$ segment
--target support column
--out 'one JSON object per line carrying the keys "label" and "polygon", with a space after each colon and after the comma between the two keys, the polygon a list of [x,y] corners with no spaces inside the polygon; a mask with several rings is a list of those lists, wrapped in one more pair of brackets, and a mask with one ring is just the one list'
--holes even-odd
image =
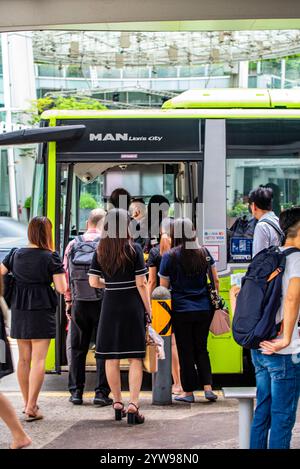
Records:
{"label": "support column", "polygon": [[248,74],[249,62],[247,61],[242,61],[240,62],[239,63],[239,72],[238,87],[241,88],[248,88]]}
{"label": "support column", "polygon": [[[13,112],[18,113],[18,120],[26,125],[26,119],[23,120],[22,114],[24,110],[28,109],[30,105],[30,101],[36,98],[35,81],[34,65],[32,45],[32,36],[30,32],[4,33],[2,41],[3,59],[4,95],[5,108],[7,109],[6,118],[6,132],[16,130],[12,115]],[[34,158],[24,155],[20,156],[20,152],[17,147],[8,147],[8,168],[10,195],[11,217],[15,219],[19,219],[18,206],[18,202],[23,208],[25,200],[31,193],[34,162]],[[28,148],[33,148],[33,145],[28,145]],[[21,217],[25,220],[25,216]]]}
{"label": "support column", "polygon": [[[2,33],[2,55],[3,77],[4,99],[4,103],[6,110],[6,131],[12,131],[11,106],[11,84],[10,73],[9,58],[8,37],[8,33]],[[18,218],[17,202],[16,191],[16,181],[15,168],[14,151],[12,147],[9,147],[7,151],[8,153],[8,172],[9,182],[10,204],[10,209],[11,217],[17,220]]]}
{"label": "support column", "polygon": [[253,405],[253,399],[241,398],[243,399],[239,399],[239,449],[249,449],[250,445],[250,440],[251,426],[253,418],[253,414],[254,410]]}
{"label": "support column", "polygon": [[281,61],[281,88],[284,89],[285,87],[286,71],[286,61],[287,60],[283,59]]}

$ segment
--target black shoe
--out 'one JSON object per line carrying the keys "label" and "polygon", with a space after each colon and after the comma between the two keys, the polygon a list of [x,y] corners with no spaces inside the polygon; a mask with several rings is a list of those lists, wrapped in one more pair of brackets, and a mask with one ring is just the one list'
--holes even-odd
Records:
{"label": "black shoe", "polygon": [[113,401],[112,399],[105,395],[101,392],[96,392],[95,395],[95,397],[93,401],[93,404],[99,406],[107,406],[112,405]]}
{"label": "black shoe", "polygon": [[73,391],[69,399],[69,402],[73,403],[75,405],[82,405],[83,401],[82,396],[82,392],[79,390]]}

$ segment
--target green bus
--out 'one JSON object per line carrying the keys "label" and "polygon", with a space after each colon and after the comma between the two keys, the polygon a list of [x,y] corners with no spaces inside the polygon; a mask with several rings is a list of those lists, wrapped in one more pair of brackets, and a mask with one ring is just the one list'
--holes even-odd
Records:
{"label": "green bus", "polygon": [[[140,197],[147,201],[154,194],[164,194],[172,205],[182,207],[182,214],[198,220],[198,233],[201,243],[208,247],[216,261],[220,279],[220,292],[231,311],[230,290],[237,278],[235,274],[244,272],[251,257],[251,240],[241,237],[230,239],[229,230],[236,220],[247,220],[248,209],[247,196],[250,190],[262,184],[274,188],[274,210],[277,214],[286,207],[300,204],[300,90],[216,89],[187,91],[164,103],[161,110],[79,111],[55,110],[43,112],[41,127],[2,135],[0,145],[39,142],[33,186],[31,216],[45,214],[52,220],[56,250],[62,255],[69,240],[83,231],[88,211],[95,206],[106,207],[108,198],[113,189],[121,186],[127,189],[133,197]],[[232,333],[219,336],[209,335],[209,350],[214,374],[243,374],[245,353],[233,340]],[[63,298],[57,312],[57,337],[52,342],[47,361],[47,370],[60,372],[66,365],[65,347],[66,327]]]}

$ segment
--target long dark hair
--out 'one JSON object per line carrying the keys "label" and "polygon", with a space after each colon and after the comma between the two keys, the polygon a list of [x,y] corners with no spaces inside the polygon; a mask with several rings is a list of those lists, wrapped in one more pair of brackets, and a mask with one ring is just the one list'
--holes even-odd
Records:
{"label": "long dark hair", "polygon": [[185,274],[192,277],[201,274],[205,274],[207,270],[207,263],[206,254],[203,248],[201,248],[197,241],[196,234],[192,221],[188,218],[179,218],[174,220],[173,235],[173,245],[174,247],[171,251],[174,264],[179,250],[179,261]]}
{"label": "long dark hair", "polygon": [[28,229],[28,239],[30,243],[35,245],[42,249],[53,251],[52,225],[51,221],[47,217],[43,216],[37,216],[32,218],[29,224]]}
{"label": "long dark hair", "polygon": [[112,209],[106,215],[100,241],[97,250],[97,258],[103,272],[111,277],[119,270],[125,271],[128,264],[134,265],[135,254],[134,244],[129,231],[130,218],[127,211],[123,209]]}
{"label": "long dark hair", "polygon": [[[131,196],[127,190],[123,188],[116,188],[111,194],[109,200],[110,204],[115,208],[120,208],[129,210],[130,205],[131,201]],[[124,206],[121,205],[124,204]]]}
{"label": "long dark hair", "polygon": [[161,195],[153,195],[149,200],[147,210],[147,217],[148,235],[150,239],[156,236],[160,241],[160,228],[162,220],[167,217],[170,204],[167,198]]}

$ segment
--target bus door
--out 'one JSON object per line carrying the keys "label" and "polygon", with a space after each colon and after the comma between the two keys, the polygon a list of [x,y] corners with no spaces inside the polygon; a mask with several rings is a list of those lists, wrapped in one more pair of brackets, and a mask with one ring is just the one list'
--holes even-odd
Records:
{"label": "bus door", "polygon": [[[97,207],[107,209],[109,205],[109,197],[113,190],[119,187],[126,188],[133,199],[143,199],[146,207],[152,195],[157,194],[166,196],[170,204],[169,216],[188,216],[195,219],[196,208],[195,208],[198,195],[198,173],[202,166],[201,162],[170,161],[146,162],[141,163],[97,162],[87,162],[57,163],[57,175],[59,175],[56,200],[60,201],[59,207],[56,211],[56,245],[62,256],[68,244],[76,236],[84,233],[88,217],[91,210]],[[66,369],[67,362],[66,351],[66,339],[67,321],[64,311],[63,298],[61,300],[57,338],[56,357],[62,370]],[[95,365],[94,353],[95,341],[95,336],[90,345],[90,351],[87,358],[87,369],[93,369]]]}

